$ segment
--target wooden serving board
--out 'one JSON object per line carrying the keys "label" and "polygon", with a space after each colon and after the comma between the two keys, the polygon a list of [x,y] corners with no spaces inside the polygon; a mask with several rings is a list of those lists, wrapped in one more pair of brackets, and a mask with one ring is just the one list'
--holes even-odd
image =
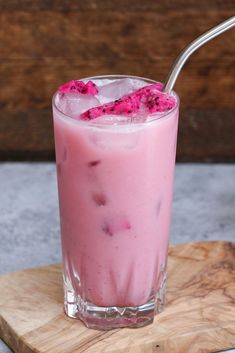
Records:
{"label": "wooden serving board", "polygon": [[169,251],[167,298],[167,304],[164,312],[156,316],[154,324],[138,329],[117,329],[105,332],[88,329],[78,320],[71,319],[65,316],[62,306],[63,299],[61,265],[53,265],[45,267],[29,269],[20,272],[8,274],[0,277],[0,336],[15,352],[20,353],[113,353],[198,353],[214,352],[235,347],[235,243],[221,242],[200,242],[200,243],[172,246]]}

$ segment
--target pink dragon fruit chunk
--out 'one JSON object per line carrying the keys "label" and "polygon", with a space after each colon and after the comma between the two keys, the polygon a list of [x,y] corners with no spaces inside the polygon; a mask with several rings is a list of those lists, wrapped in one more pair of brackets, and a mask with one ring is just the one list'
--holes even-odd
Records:
{"label": "pink dragon fruit chunk", "polygon": [[171,96],[166,96],[168,95],[162,92],[150,92],[146,97],[145,105],[150,113],[161,112],[167,111],[171,109],[175,106],[175,98]]}
{"label": "pink dragon fruit chunk", "polygon": [[91,81],[89,81],[86,83],[82,82],[84,81],[74,80],[72,80],[67,83],[58,87],[59,92],[66,93],[77,93],[86,94],[95,95],[98,93],[98,89],[96,85]]}
{"label": "pink dragon fruit chunk", "polygon": [[162,84],[157,83],[155,84],[149,85],[139,89],[128,95],[124,95],[123,97],[119,99],[90,109],[80,115],[80,119],[85,120],[91,120],[103,115],[119,115],[130,116],[134,118],[138,112],[143,112],[146,114],[158,112],[163,112],[167,111],[171,109],[175,106],[176,102],[174,97],[168,95],[162,91]]}
{"label": "pink dragon fruit chunk", "polygon": [[133,115],[133,114],[138,112],[140,101],[140,97],[138,96],[128,95],[130,96],[125,96],[120,99],[113,102],[107,103],[97,107],[92,108],[80,115],[81,119],[85,120],[89,120],[94,119],[100,116],[109,114],[118,115]]}
{"label": "pink dragon fruit chunk", "polygon": [[125,232],[131,230],[131,225],[128,219],[120,217],[116,217],[108,221],[105,220],[101,228],[104,233],[110,236],[112,236],[121,232]]}
{"label": "pink dragon fruit chunk", "polygon": [[94,84],[96,83],[94,83],[90,80],[89,80],[86,85],[87,89],[87,93],[93,95],[99,94],[98,93],[98,87]]}

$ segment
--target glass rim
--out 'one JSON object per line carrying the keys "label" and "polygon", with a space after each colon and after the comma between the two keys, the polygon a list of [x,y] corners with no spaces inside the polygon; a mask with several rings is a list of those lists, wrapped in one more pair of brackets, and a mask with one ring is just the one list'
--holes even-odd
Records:
{"label": "glass rim", "polygon": [[[158,112],[151,114],[152,118],[151,120],[147,120],[143,122],[138,122],[135,124],[131,123],[123,124],[110,125],[104,122],[100,122],[98,123],[94,121],[97,119],[85,120],[80,120],[76,119],[60,110],[56,103],[56,98],[59,94],[58,89],[54,94],[52,98],[52,106],[59,114],[63,119],[70,121],[74,123],[84,125],[82,126],[104,127],[109,128],[107,127],[112,127],[116,126],[120,128],[125,127],[132,125],[136,125],[140,126],[143,125],[150,124],[156,121],[162,121],[162,119],[167,118],[174,112],[179,108],[180,102],[179,97],[175,91],[170,92],[176,99],[176,104],[174,108],[161,114],[161,112]],[[155,83],[159,83],[161,82],[147,78],[139,76],[119,74],[113,75],[102,75],[87,77],[78,80],[85,81],[97,79],[120,79],[125,78],[138,79],[146,82],[151,84]]]}

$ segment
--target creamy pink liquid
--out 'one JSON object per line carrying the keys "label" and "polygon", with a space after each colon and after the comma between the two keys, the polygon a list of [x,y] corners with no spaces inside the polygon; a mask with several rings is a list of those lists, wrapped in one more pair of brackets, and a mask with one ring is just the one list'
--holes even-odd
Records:
{"label": "creamy pink liquid", "polygon": [[65,279],[76,294],[98,306],[138,306],[147,302],[160,287],[165,275],[173,186],[178,119],[178,109],[177,107],[164,117],[142,124],[119,126],[97,126],[90,122],[85,122],[65,117],[54,109],[54,124],[61,224],[61,229]]}

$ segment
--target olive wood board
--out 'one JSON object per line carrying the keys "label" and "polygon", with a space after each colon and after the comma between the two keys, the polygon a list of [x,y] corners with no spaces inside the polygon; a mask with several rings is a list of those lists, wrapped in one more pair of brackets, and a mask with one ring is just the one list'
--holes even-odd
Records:
{"label": "olive wood board", "polygon": [[78,320],[68,318],[63,311],[63,296],[61,266],[59,264],[29,269],[0,276],[0,336],[10,347],[15,353],[97,353],[101,352],[108,353],[205,353],[234,348],[235,344],[235,243],[212,241],[170,246],[169,251],[167,293],[167,303],[164,311],[156,316],[153,324],[142,328],[134,329],[118,329],[107,331],[100,331],[86,328],[83,323]]}

